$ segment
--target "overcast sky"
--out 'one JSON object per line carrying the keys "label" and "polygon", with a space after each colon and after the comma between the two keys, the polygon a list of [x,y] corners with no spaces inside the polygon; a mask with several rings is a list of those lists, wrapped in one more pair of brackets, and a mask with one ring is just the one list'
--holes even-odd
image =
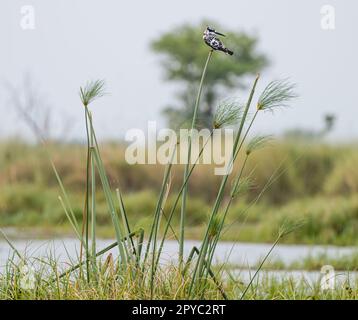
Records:
{"label": "overcast sky", "polygon": [[[335,113],[339,120],[332,135],[333,139],[357,139],[358,93],[357,83],[358,51],[357,35],[358,25],[358,0],[337,1],[329,0],[220,0],[182,0],[178,1],[162,0],[140,1],[96,0],[30,0],[26,1],[10,0],[0,0],[0,38],[1,42],[0,59],[0,136],[27,132],[8,103],[3,83],[20,84],[25,72],[31,73],[38,89],[53,108],[60,127],[62,114],[66,114],[67,123],[72,123],[71,137],[83,138],[82,111],[77,94],[79,86],[85,83],[87,79],[105,78],[110,95],[104,98],[94,106],[94,115],[99,136],[103,138],[122,138],[126,129],[134,128],[146,128],[148,120],[159,120],[162,127],[166,124],[160,113],[163,106],[170,102],[176,87],[164,81],[158,58],[149,49],[150,41],[177,25],[187,22],[196,23],[205,18],[214,20],[230,29],[246,31],[259,36],[259,50],[267,54],[273,64],[262,73],[260,88],[272,79],[288,77],[298,84],[300,98],[292,104],[292,108],[277,112],[274,116],[267,114],[261,116],[254,129],[258,132],[279,134],[286,130],[298,127],[315,130],[321,128],[323,113]],[[320,8],[326,4],[334,5],[336,17],[336,30],[322,30]],[[20,27],[22,5],[32,5],[35,10],[35,30],[25,30]],[[236,95],[246,100],[247,92],[237,91]]]}

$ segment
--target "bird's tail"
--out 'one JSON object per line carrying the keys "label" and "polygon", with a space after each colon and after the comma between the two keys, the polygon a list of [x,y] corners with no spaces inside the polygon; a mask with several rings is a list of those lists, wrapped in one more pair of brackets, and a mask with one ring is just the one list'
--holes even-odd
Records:
{"label": "bird's tail", "polygon": [[224,48],[224,52],[230,55],[233,55],[234,52],[226,48]]}

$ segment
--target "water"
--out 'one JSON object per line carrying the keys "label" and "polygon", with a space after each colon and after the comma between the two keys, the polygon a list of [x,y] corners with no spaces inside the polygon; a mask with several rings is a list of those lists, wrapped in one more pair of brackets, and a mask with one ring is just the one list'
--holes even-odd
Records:
{"label": "water", "polygon": [[[248,278],[255,272],[254,267],[250,272],[249,268],[253,266],[265,256],[271,248],[271,244],[249,243],[219,242],[217,248],[214,258],[217,263],[225,262],[236,265],[247,266],[244,270],[235,270],[233,274],[239,274],[243,279]],[[28,257],[48,257],[50,254],[56,257],[58,261],[65,263],[72,259],[77,260],[79,249],[79,242],[75,239],[66,238],[64,239],[40,240],[15,240],[13,243],[17,250]],[[303,259],[309,255],[314,256],[324,254],[329,257],[338,258],[344,255],[351,254],[357,251],[355,247],[314,246],[302,245],[277,245],[270,256],[270,259],[280,259],[283,263],[288,264]],[[321,275],[320,272],[309,272],[301,270],[293,271],[265,271],[260,274],[280,277],[291,276],[295,278],[304,278],[309,281],[317,281]],[[176,261],[178,253],[178,245],[176,241],[169,240],[165,243],[160,263],[165,264],[171,262]],[[0,241],[0,269],[4,266],[8,257],[11,253],[9,246],[5,241]],[[187,256],[193,246],[200,247],[200,242],[191,240],[185,242],[185,255]],[[103,240],[97,240],[97,246],[98,250],[102,249],[114,242],[114,240]],[[340,279],[346,279],[347,273],[339,274]],[[115,248],[110,251],[114,254],[119,250]],[[356,277],[357,276],[354,272],[350,277]]]}

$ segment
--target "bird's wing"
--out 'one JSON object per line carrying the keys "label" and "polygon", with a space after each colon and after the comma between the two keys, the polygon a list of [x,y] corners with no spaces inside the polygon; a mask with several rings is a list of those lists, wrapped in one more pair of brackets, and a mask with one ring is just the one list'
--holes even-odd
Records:
{"label": "bird's wing", "polygon": [[211,39],[210,43],[211,47],[217,50],[222,47],[223,47],[223,46],[222,42],[218,39],[216,38],[212,38],[214,39]]}

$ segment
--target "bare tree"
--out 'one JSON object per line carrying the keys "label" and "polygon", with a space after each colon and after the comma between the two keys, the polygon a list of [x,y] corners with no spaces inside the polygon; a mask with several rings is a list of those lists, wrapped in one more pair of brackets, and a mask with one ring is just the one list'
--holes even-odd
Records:
{"label": "bare tree", "polygon": [[[25,74],[21,86],[15,86],[7,82],[5,85],[9,93],[9,104],[13,106],[17,114],[24,123],[28,126],[35,136],[38,142],[48,141],[54,138],[53,135],[54,133],[53,108],[46,100],[43,94],[40,93],[35,84],[30,74]],[[63,120],[61,124],[62,128],[61,132],[63,137],[69,133],[73,124],[69,120],[67,122],[62,112],[62,118]]]}

